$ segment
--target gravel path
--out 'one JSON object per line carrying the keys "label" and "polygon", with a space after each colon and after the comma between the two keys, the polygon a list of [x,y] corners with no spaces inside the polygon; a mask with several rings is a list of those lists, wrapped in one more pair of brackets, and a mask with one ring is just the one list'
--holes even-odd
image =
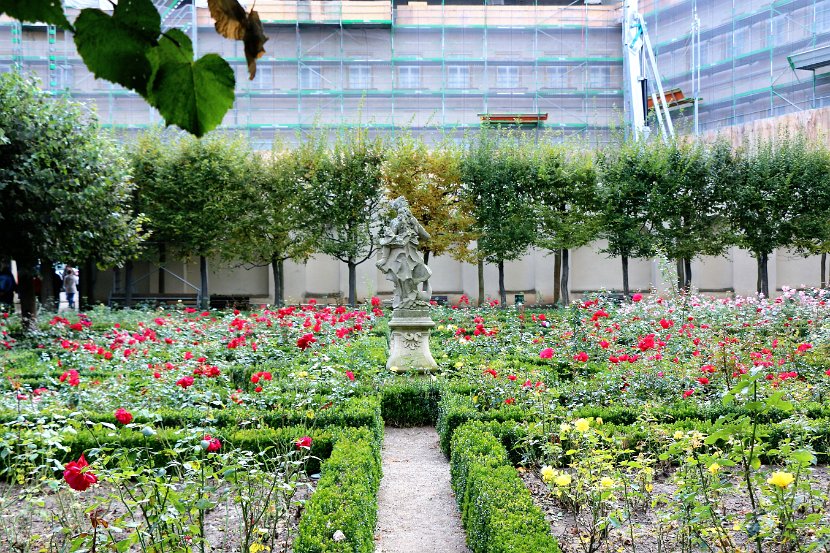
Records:
{"label": "gravel path", "polygon": [[378,528],[376,534],[376,553],[469,553],[454,494],[451,489],[449,465],[440,449],[437,433],[433,427],[401,428],[386,427],[382,454],[383,475],[379,493]]}

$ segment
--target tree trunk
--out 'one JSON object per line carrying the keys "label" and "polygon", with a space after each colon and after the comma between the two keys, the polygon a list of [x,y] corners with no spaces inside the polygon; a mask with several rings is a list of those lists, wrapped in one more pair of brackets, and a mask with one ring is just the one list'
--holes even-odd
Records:
{"label": "tree trunk", "polygon": [[563,306],[568,306],[569,304],[569,250],[566,248],[562,249],[561,264],[561,294]]}
{"label": "tree trunk", "polygon": [[348,302],[349,306],[354,307],[356,306],[356,264],[350,260],[347,264],[348,264]]}
{"label": "tree trunk", "polygon": [[691,294],[692,288],[692,260],[689,258],[684,259],[684,264],[685,282],[684,287],[687,292]]}
{"label": "tree trunk", "polygon": [[769,289],[768,264],[768,253],[763,253],[758,257],[759,271],[759,277],[760,283],[759,292],[763,294],[765,298],[770,298]]}
{"label": "tree trunk", "polygon": [[556,250],[554,254],[554,283],[553,302],[555,306],[560,301],[561,281],[561,269],[562,263],[561,250]]}
{"label": "tree trunk", "polygon": [[501,307],[506,307],[507,305],[505,284],[504,283],[504,262],[499,260],[498,265],[498,274],[499,272],[498,280],[500,300]]}
{"label": "tree trunk", "polygon": [[166,261],[166,247],[164,243],[159,244],[159,260],[158,283],[158,294],[165,294],[165,274],[164,265]]}
{"label": "tree trunk", "polygon": [[271,263],[275,286],[274,305],[280,307],[284,305],[284,262],[281,258],[273,257]]}
{"label": "tree trunk", "polygon": [[54,270],[53,261],[48,259],[41,262],[40,278],[42,283],[41,288],[40,301],[41,305],[44,309],[51,310],[53,305],[57,311],[59,305],[55,300],[56,296],[59,301],[59,289],[55,291],[55,280],[53,277]]}
{"label": "tree trunk", "polygon": [[685,280],[685,268],[684,261],[681,257],[676,260],[677,284],[678,291],[684,290]]}
{"label": "tree trunk", "polygon": [[17,292],[19,297],[21,312],[22,328],[25,334],[37,330],[37,304],[34,283],[35,273],[32,266],[28,264],[17,263],[18,283],[18,288]]}
{"label": "tree trunk", "polygon": [[[424,250],[424,265],[428,265],[430,254],[430,250],[426,250],[425,252]],[[427,292],[429,285],[427,281],[426,280],[423,284],[423,290]]]}
{"label": "tree trunk", "polygon": [[627,255],[622,255],[621,258],[622,265],[623,283],[623,287],[624,301],[630,301],[629,294],[630,294],[629,283],[629,259]]}
{"label": "tree trunk", "polygon": [[482,306],[484,303],[484,260],[479,258],[477,265],[478,287],[478,306]]}
{"label": "tree trunk", "polygon": [[87,259],[84,263],[84,274],[80,275],[82,276],[79,289],[79,296],[78,300],[79,310],[87,310],[96,304],[95,291],[95,285],[97,278],[97,269],[96,265],[92,259]]}
{"label": "tree trunk", "polygon": [[208,287],[208,266],[206,257],[202,255],[199,259],[200,265],[200,303],[199,307],[202,309],[209,309],[210,305],[210,297]]}
{"label": "tree trunk", "polygon": [[124,302],[124,307],[132,307],[133,303],[133,290],[134,286],[133,282],[134,278],[134,264],[132,260],[128,260],[125,264],[125,279]]}
{"label": "tree trunk", "polygon": [[824,289],[827,285],[826,272],[826,263],[827,253],[825,252],[821,254],[821,260],[820,283],[820,288]]}

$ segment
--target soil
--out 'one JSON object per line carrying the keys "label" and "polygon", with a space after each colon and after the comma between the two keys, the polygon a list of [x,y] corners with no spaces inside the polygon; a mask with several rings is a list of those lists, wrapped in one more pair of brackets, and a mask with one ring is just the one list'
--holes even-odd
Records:
{"label": "soil", "polygon": [[[652,495],[653,507],[634,514],[630,522],[610,531],[607,541],[600,547],[594,550],[598,553],[620,553],[624,552],[649,553],[681,551],[677,538],[676,526],[666,522],[659,523],[660,515],[668,512],[668,505],[673,502],[677,488],[672,479],[673,471],[655,475]],[[536,505],[540,507],[551,526],[551,534],[556,538],[563,553],[585,553],[589,549],[580,541],[580,530],[589,526],[587,517],[580,515],[578,527],[575,523],[573,514],[562,506],[542,480],[538,470],[520,470],[520,475],[530,491]],[[724,514],[742,520],[751,509],[750,501],[737,476],[732,476],[736,493],[721,498],[719,504]],[[810,478],[814,488],[830,492],[830,467],[815,467]],[[747,543],[746,531],[734,531],[730,524],[730,534],[737,551],[743,550],[754,551],[754,545]],[[822,524],[830,524],[830,518],[826,513]],[[770,545],[770,552],[779,551]]]}
{"label": "soil", "polygon": [[433,427],[401,428],[386,427],[382,454],[383,475],[379,495],[378,527],[376,533],[376,553],[422,553],[431,551],[443,553],[469,553],[454,494],[451,490],[449,464],[440,449],[438,435]]}
{"label": "soil", "polygon": [[[65,488],[55,492],[46,492],[27,499],[22,487],[1,483],[0,491],[0,552],[60,551],[76,536],[93,531],[87,513],[96,507],[99,518],[109,524],[125,514],[126,510],[122,503],[116,499],[116,491],[105,484],[98,484],[81,494]],[[222,494],[226,497],[205,515],[206,552],[226,553],[240,550],[241,513],[239,508],[227,494]],[[291,513],[279,523],[277,529],[278,539],[272,553],[291,552],[291,544],[296,534],[301,512],[300,504],[311,496],[316,480],[299,482],[292,500]],[[118,525],[125,531],[116,535],[117,540],[125,538],[131,521],[128,516]],[[61,531],[61,527],[70,531],[68,536]],[[129,551],[139,551],[140,547],[136,546]]]}

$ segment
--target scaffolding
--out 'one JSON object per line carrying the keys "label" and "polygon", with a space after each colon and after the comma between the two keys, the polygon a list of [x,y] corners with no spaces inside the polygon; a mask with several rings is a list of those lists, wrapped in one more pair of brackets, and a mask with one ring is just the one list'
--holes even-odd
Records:
{"label": "scaffolding", "polygon": [[[587,4],[582,0],[566,5],[551,5],[549,0],[510,5],[514,0],[469,0],[466,4],[399,0],[261,0],[255,3],[269,38],[254,81],[248,81],[242,43],[218,37],[204,0],[154,0],[165,29],[178,28],[189,34],[198,56],[215,51],[231,63],[237,78],[236,101],[220,127],[230,132],[245,132],[259,148],[269,148],[275,136],[289,141],[314,129],[338,129],[361,125],[373,133],[411,132],[431,140],[447,135],[456,136],[494,120],[494,116],[535,116],[538,122],[525,132],[551,129],[603,141],[622,121],[624,100],[620,12],[619,4]],[[830,104],[830,79],[826,70],[802,71],[790,67],[786,56],[830,43],[830,3],[826,0],[640,0],[640,12],[644,14],[666,89],[676,96],[672,117],[690,132],[695,109],[701,132],[758,118]],[[45,86],[56,94],[67,94],[96,110],[103,125],[127,132],[163,123],[157,112],[133,91],[93,78],[79,58],[70,33],[44,25],[23,25],[0,15],[0,71],[19,65],[38,74]],[[67,0],[68,7],[90,0]],[[70,7],[70,20],[78,12]]]}
{"label": "scaffolding", "polygon": [[[790,65],[788,57],[798,52],[830,43],[830,2],[823,0],[779,0],[774,2],[755,0],[651,0],[643,9],[650,29],[656,30],[655,48],[666,86],[683,90],[698,101],[696,106],[699,132],[704,132],[763,118],[830,105],[830,74],[824,71],[800,71]],[[686,110],[676,116],[694,130],[694,105],[691,113]]]}

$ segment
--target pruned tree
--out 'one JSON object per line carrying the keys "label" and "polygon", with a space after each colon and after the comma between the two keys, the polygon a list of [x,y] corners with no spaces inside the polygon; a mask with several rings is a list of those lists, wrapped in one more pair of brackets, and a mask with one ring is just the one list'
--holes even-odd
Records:
{"label": "pruned tree", "polygon": [[628,298],[630,294],[629,277],[629,259],[639,257],[649,257],[654,251],[655,242],[649,227],[649,196],[666,169],[666,160],[661,149],[650,148],[646,141],[622,140],[611,147],[600,149],[597,154],[597,165],[599,182],[598,191],[599,237],[608,240],[603,252],[621,258],[624,296]]}
{"label": "pruned tree", "polygon": [[569,250],[586,245],[596,238],[598,231],[596,173],[590,150],[569,144],[547,142],[537,147],[534,163],[537,192],[537,218],[539,229],[536,245],[556,253],[558,262],[555,266],[554,282],[556,291],[561,292],[562,304],[569,305],[569,277],[570,271]]}
{"label": "pruned tree", "polygon": [[0,225],[0,258],[11,258],[17,262],[21,308],[25,331],[34,329],[37,310],[34,286],[35,268],[39,262],[50,267],[53,260],[80,262],[93,258],[100,266],[113,266],[135,253],[145,235],[142,226],[142,217],[135,215],[131,206],[133,185],[129,179],[128,164],[122,152],[81,105],[65,99],[57,99],[39,89],[36,82],[14,71],[0,75]]}
{"label": "pruned tree", "polygon": [[728,217],[739,246],[748,250],[756,258],[758,266],[758,292],[770,297],[768,270],[769,255],[778,248],[798,247],[812,241],[820,248],[827,231],[828,179],[826,156],[818,155],[815,148],[802,135],[794,136],[781,133],[773,140],[764,140],[751,144],[746,143],[735,153],[731,171],[722,175],[730,189],[727,204]]}
{"label": "pruned tree", "polygon": [[387,149],[383,166],[383,179],[389,199],[401,196],[407,197],[412,213],[430,235],[430,239],[418,244],[424,255],[424,262],[428,263],[431,254],[438,255],[448,254],[459,261],[470,261],[473,257],[467,245],[475,238],[470,206],[461,193],[461,161],[459,149],[450,143],[431,150],[421,141],[407,135],[400,138],[392,147]]}
{"label": "pruned tree", "polygon": [[231,230],[241,221],[247,182],[250,176],[253,154],[247,142],[241,138],[225,138],[221,136],[202,139],[184,136],[171,141],[162,148],[145,150],[140,147],[133,150],[133,164],[140,157],[146,164],[148,155],[157,156],[157,163],[145,168],[139,181],[141,206],[146,215],[156,240],[170,248],[173,254],[185,260],[198,256],[200,267],[199,303],[202,308],[209,307],[208,258],[221,255],[224,248],[228,247]]}
{"label": "pruned tree", "polygon": [[230,243],[225,252],[229,258],[259,265],[270,265],[275,283],[274,305],[284,304],[285,282],[284,262],[288,260],[305,261],[313,252],[316,238],[312,222],[314,205],[313,189],[307,189],[304,168],[308,149],[288,150],[277,145],[266,155],[251,156],[251,165],[241,198],[239,222],[232,228]]}
{"label": "pruned tree", "polygon": [[314,233],[317,237],[317,250],[348,264],[348,301],[351,306],[356,305],[356,267],[370,259],[378,249],[378,233],[376,228],[384,195],[381,173],[381,164],[383,160],[383,150],[379,141],[370,139],[364,128],[341,134],[335,142],[331,151],[326,153],[319,145],[313,145],[314,151],[306,157],[303,170],[305,188],[315,190],[315,204],[313,212]]}
{"label": "pruned tree", "polygon": [[[533,214],[534,193],[535,189],[532,160],[515,136],[483,128],[479,134],[468,139],[464,149],[461,166],[464,197],[470,203],[475,221],[474,229],[478,236],[478,254],[480,260],[496,264],[499,272],[499,294],[502,307],[506,306],[506,291],[504,279],[504,262],[517,259],[524,255],[536,239],[537,226]],[[483,287],[481,270],[479,287]]]}
{"label": "pruned tree", "polygon": [[734,240],[726,222],[725,209],[729,185],[721,176],[728,173],[731,160],[730,145],[722,140],[710,145],[697,141],[686,140],[682,141],[672,141],[667,144],[656,142],[649,144],[652,154],[664,159],[664,170],[655,181],[648,202],[650,224],[658,249],[677,263],[678,289],[690,291],[692,282],[691,260],[701,255],[722,256]]}

